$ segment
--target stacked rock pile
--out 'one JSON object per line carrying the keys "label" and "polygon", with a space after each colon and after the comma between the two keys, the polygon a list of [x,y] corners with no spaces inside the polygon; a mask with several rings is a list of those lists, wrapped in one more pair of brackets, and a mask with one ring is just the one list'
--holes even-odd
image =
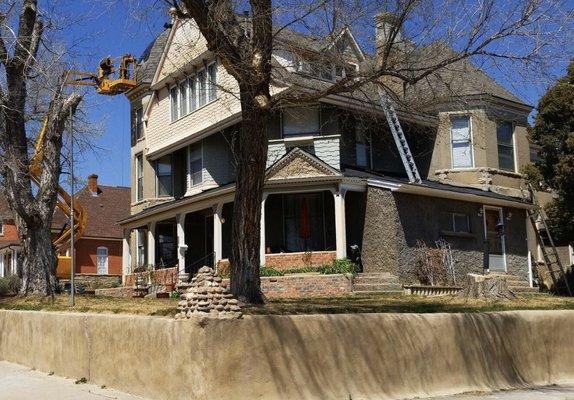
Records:
{"label": "stacked rock pile", "polygon": [[181,297],[178,308],[181,311],[176,315],[176,319],[180,319],[196,317],[231,318],[242,318],[241,309],[237,301],[228,290],[226,285],[222,281],[221,277],[217,276],[212,268],[203,266],[191,280],[191,285]]}

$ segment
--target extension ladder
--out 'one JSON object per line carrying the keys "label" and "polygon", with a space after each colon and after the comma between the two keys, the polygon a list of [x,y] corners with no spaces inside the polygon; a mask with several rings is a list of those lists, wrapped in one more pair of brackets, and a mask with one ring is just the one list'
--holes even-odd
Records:
{"label": "extension ladder", "polygon": [[[544,210],[537,201],[532,185],[529,182],[528,186],[532,202],[535,206],[535,209],[528,209],[528,215],[533,227],[539,243],[545,264],[554,283],[556,289],[558,289],[560,283],[563,282],[569,296],[572,296],[572,292],[563,266],[548,226]],[[547,237],[547,241],[545,238],[541,231],[545,231]]]}
{"label": "extension ladder", "polygon": [[414,159],[411,152],[394,107],[384,91],[379,88],[379,94],[381,103],[395,142],[410,182],[421,183],[421,179]]}

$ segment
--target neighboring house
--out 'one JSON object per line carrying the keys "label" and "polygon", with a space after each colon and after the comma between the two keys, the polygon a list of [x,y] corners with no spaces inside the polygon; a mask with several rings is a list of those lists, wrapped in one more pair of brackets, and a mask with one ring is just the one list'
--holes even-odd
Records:
{"label": "neighboring house", "polygon": [[[82,236],[76,243],[76,273],[84,275],[122,275],[122,242],[123,230],[116,222],[129,216],[130,188],[98,185],[98,176],[93,174],[88,177],[88,184],[76,194],[75,199],[84,209],[87,215],[87,226]],[[69,223],[68,218],[58,209],[54,215],[52,230],[55,236]]]}
{"label": "neighboring house", "polygon": [[17,260],[20,247],[19,237],[12,212],[9,207],[5,196],[0,195],[0,277],[4,277],[10,275],[19,274]]}
{"label": "neighboring house", "polygon": [[[353,244],[360,247],[364,272],[387,272],[399,277],[402,282],[414,282],[413,268],[417,246],[421,241],[432,247],[442,237],[451,245],[457,278],[469,272],[481,272],[486,260],[491,271],[506,272],[526,281],[530,276],[528,238],[532,237],[525,210],[532,206],[524,197],[524,182],[519,170],[531,160],[526,132],[527,118],[531,108],[467,61],[449,68],[442,80],[428,80],[429,87],[420,85],[404,93],[405,97],[426,97],[433,106],[426,113],[398,110],[423,180],[420,184],[409,182],[383,114],[374,84],[363,88],[360,94],[328,96],[315,104],[278,110],[269,124],[268,165],[261,220],[261,264],[290,269],[310,263],[316,265],[347,257]],[[205,41],[192,21],[175,20],[172,28],[164,30],[144,53],[139,68],[139,85],[127,94],[131,104],[132,134],[131,160],[132,170],[131,216],[124,219],[124,276],[143,266],[178,267],[180,273],[193,273],[204,264],[227,262],[231,250],[235,169],[230,144],[240,124],[240,105],[236,95],[237,83],[207,49]],[[365,55],[349,30],[344,30],[331,41],[320,42],[286,29],[276,36],[274,93],[290,90],[312,90],[327,86],[378,58]],[[321,54],[335,48],[345,55],[345,65],[316,65]],[[382,40],[388,21],[377,19],[377,40]],[[446,85],[458,93],[455,100],[446,89]]]}

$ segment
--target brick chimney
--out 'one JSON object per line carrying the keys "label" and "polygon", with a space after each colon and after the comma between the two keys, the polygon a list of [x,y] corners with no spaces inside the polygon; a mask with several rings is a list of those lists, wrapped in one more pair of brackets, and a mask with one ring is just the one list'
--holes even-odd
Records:
{"label": "brick chimney", "polygon": [[92,174],[88,176],[88,188],[92,195],[93,196],[97,196],[98,194],[98,175],[96,174]]}

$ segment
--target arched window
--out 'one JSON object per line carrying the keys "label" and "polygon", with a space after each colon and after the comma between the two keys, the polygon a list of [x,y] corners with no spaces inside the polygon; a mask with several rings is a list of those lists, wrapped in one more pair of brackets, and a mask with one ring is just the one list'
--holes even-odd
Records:
{"label": "arched window", "polygon": [[101,246],[97,248],[97,274],[102,275],[107,275],[108,273],[108,248],[106,247]]}

